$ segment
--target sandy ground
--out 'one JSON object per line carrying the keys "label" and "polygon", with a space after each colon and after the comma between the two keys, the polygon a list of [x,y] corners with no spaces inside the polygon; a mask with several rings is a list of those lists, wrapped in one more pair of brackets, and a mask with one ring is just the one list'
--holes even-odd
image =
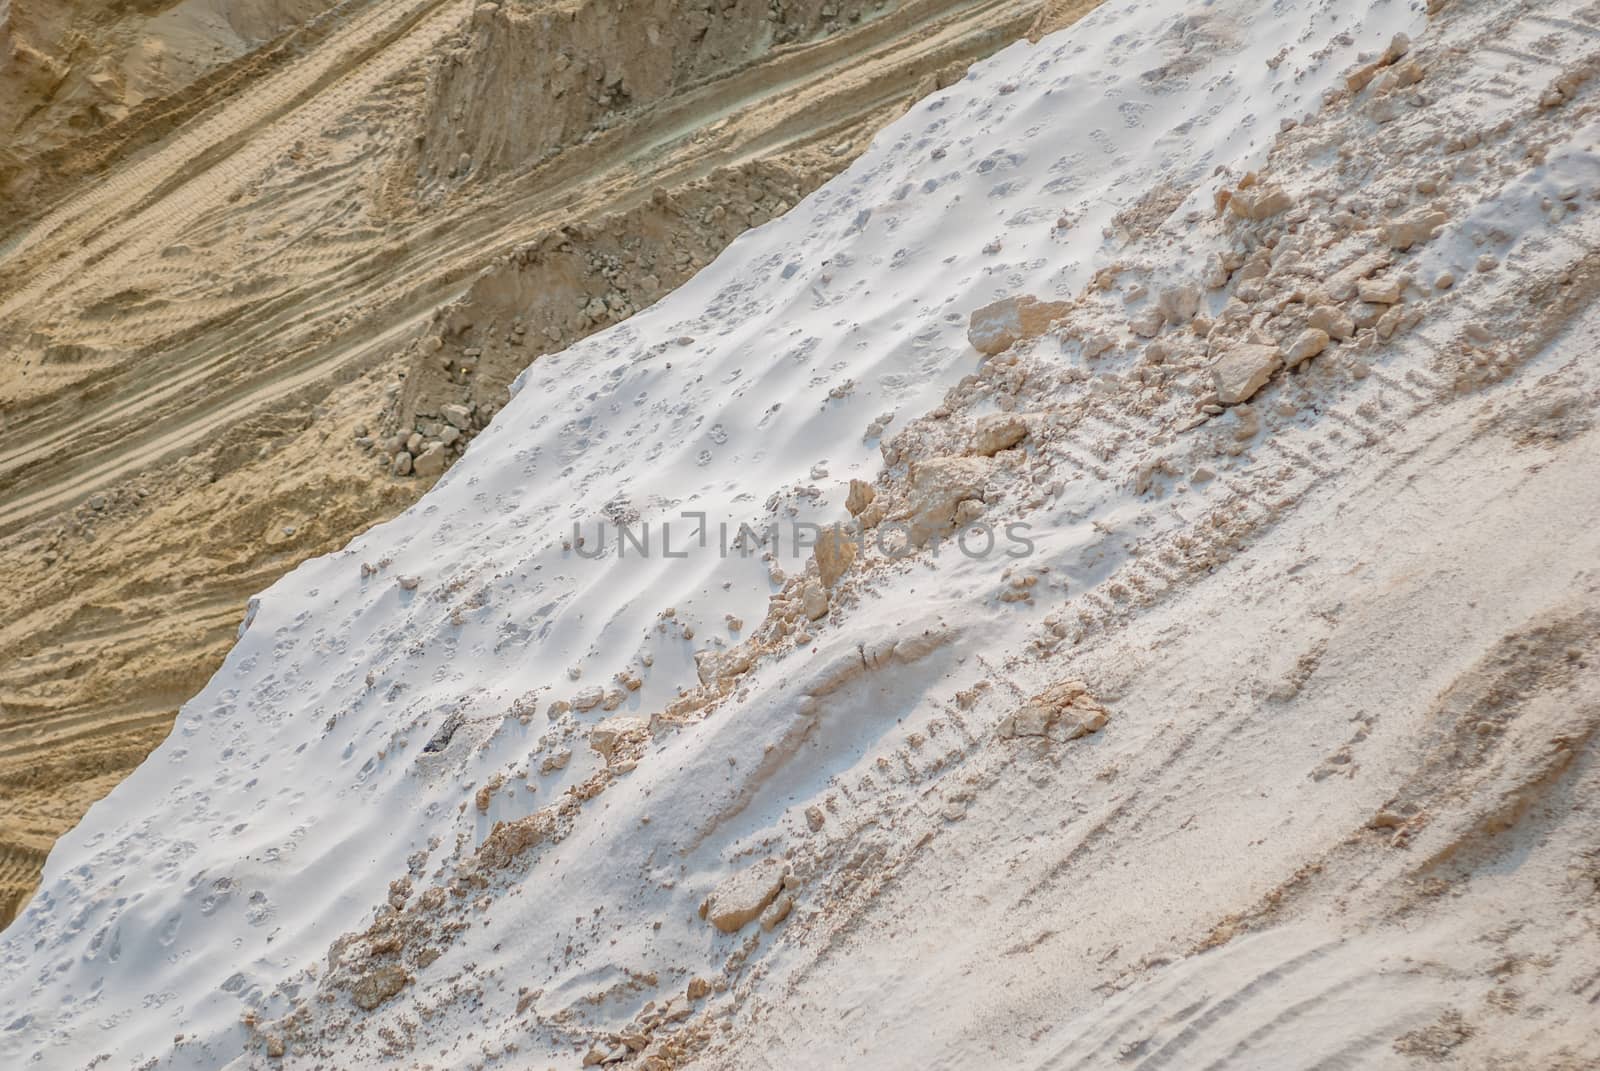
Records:
{"label": "sandy ground", "polygon": [[222,84],[240,79],[291,42],[307,43],[337,22],[337,0],[141,0],[135,3],[106,3],[101,0],[6,0],[0,7],[0,99],[0,192],[15,213],[60,196],[55,184],[106,161],[121,147],[168,133],[191,105]]}
{"label": "sandy ground", "polygon": [[[17,2],[5,22],[15,56],[0,72],[11,133],[0,176],[13,217],[0,223],[0,599],[0,916],[21,905],[51,843],[166,735],[176,708],[216,670],[249,597],[304,558],[327,552],[416,499],[504,401],[506,384],[528,362],[648,305],[704,265],[742,231],[783,211],[859,154],[878,126],[982,56],[1036,26],[1037,2],[916,0],[888,6],[802,3],[774,25],[763,3],[740,4],[700,26],[659,13],[618,21],[605,4],[513,5],[501,10],[453,1],[323,4],[173,5],[123,14]],[[452,432],[441,406],[467,407]],[[1050,12],[1058,22],[1090,4]],[[405,465],[394,459],[415,431]]]}
{"label": "sandy ground", "polygon": [[[320,447],[376,470],[431,469],[473,446],[411,509],[281,578],[253,601],[232,651],[159,748],[58,843],[36,898],[0,939],[0,1059],[175,1068],[828,1067],[1587,1069],[1600,1064],[1600,852],[1592,819],[1600,737],[1600,433],[1594,339],[1600,328],[1600,10],[1575,0],[1523,7],[1469,0],[1405,7],[1383,0],[1224,0],[1178,14],[1165,0],[1121,0],[1034,44],[1017,44],[903,114],[842,174],[646,309],[636,271],[661,272],[662,205],[703,223],[736,212],[722,174],[511,250],[426,314],[397,367],[310,399],[339,430]],[[672,557],[585,552],[571,528],[698,517],[764,526],[798,519],[840,526],[800,554],[765,535]],[[477,385],[537,342],[577,331],[539,300],[593,323],[639,311],[529,365],[504,405]],[[477,164],[427,146],[407,166],[440,200]],[[956,553],[965,538],[1019,523],[1034,537],[1028,554]],[[790,197],[783,161],[750,163],[770,211]],[[316,471],[318,452],[255,461],[260,472]],[[310,513],[260,522],[286,539],[321,522]],[[597,294],[564,289],[586,271],[607,282]]]}

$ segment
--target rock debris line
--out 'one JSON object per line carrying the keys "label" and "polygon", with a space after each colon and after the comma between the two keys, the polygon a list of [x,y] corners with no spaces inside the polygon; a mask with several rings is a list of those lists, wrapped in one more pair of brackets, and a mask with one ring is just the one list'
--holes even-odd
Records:
{"label": "rock debris line", "polygon": [[0,274],[0,644],[0,923],[25,903],[49,845],[167,734],[175,711],[220,665],[246,599],[298,563],[403,510],[456,461],[504,403],[508,384],[525,365],[661,299],[745,230],[775,217],[849,163],[905,104],[956,80],[970,62],[1028,33],[1066,24],[1093,4],[1016,0],[761,0],[633,18],[609,3],[281,0],[250,4],[97,5],[81,0],[13,0],[0,11]]}

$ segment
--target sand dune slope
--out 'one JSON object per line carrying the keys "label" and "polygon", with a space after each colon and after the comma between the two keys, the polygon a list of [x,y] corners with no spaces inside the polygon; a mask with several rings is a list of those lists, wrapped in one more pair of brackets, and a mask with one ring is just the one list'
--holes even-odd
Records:
{"label": "sand dune slope", "polygon": [[561,326],[534,304],[588,248],[623,281],[655,216],[554,232],[476,273],[418,335],[409,372],[367,431],[427,467],[424,439],[471,431],[462,458],[405,512],[279,578],[253,600],[222,668],[182,709],[171,736],[50,853],[39,894],[0,939],[0,1060],[156,1067],[1127,1068],[1590,1068],[1600,1062],[1600,864],[1591,812],[1600,782],[1600,376],[1592,344],[1600,325],[1600,15],[1577,3],[1220,0],[1194,9],[1129,0],[1002,51],[889,123],[856,161],[643,309],[620,283],[583,315],[624,318],[529,363],[502,404],[472,395],[474,377]]}
{"label": "sand dune slope", "polygon": [[[910,0],[892,4],[739,2],[709,20],[681,17],[672,3],[508,3],[390,0],[216,6],[187,2],[118,16],[20,2],[6,24],[77,72],[20,117],[1,171],[0,284],[0,644],[0,920],[30,894],[42,851],[165,736],[175,711],[218,667],[247,599],[304,558],[327,552],[416,499],[506,400],[506,385],[531,361],[661,298],[751,226],[772,218],[847,164],[891,116],[1029,28],[1036,0]],[[142,94],[73,119],[84,55],[106,65],[156,47],[197,58]],[[448,445],[441,405],[470,408]],[[401,474],[397,454],[420,456],[438,442],[436,456]],[[223,35],[226,51],[201,46],[195,26]]]}

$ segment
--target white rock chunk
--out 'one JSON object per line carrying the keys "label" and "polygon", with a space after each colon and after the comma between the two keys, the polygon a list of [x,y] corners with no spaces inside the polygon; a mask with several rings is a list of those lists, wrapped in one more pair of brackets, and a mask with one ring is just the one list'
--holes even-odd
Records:
{"label": "white rock chunk", "polygon": [[1234,343],[1226,349],[1213,365],[1211,371],[1216,392],[1222,404],[1233,405],[1245,402],[1264,386],[1283,363],[1282,353],[1277,346],[1248,343]]}
{"label": "white rock chunk", "polygon": [[782,861],[768,858],[722,881],[701,905],[700,914],[722,933],[734,933],[761,915],[778,897],[783,888],[786,866]]}
{"label": "white rock chunk", "polygon": [[1285,364],[1292,368],[1324,351],[1330,343],[1330,333],[1318,328],[1308,327],[1297,336],[1284,351]]}
{"label": "white rock chunk", "polygon": [[1023,418],[1013,414],[1000,413],[983,416],[978,422],[972,440],[971,453],[986,457],[990,457],[1003,450],[1011,448],[1027,436],[1029,427]]}
{"label": "white rock chunk", "polygon": [[1023,339],[1034,338],[1044,333],[1052,322],[1065,316],[1071,307],[1068,302],[1043,302],[1030,295],[1000,299],[971,313],[968,334],[969,340],[980,353],[991,356],[1004,351]]}

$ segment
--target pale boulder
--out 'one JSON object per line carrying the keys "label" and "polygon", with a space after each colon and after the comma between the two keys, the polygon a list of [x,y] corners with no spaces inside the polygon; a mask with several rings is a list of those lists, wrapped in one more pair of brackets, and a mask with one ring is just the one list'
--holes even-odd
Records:
{"label": "pale boulder", "polygon": [[786,869],[782,861],[768,858],[722,881],[701,905],[700,914],[721,932],[731,934],[757,918],[776,900],[782,890]]}
{"label": "pale boulder", "polygon": [[859,479],[851,479],[845,505],[851,516],[859,516],[872,504],[876,497],[876,492],[872,485]]}
{"label": "pale boulder", "polygon": [[1129,329],[1136,335],[1142,338],[1155,338],[1166,324],[1166,317],[1159,308],[1152,306],[1140,311],[1129,320]]}
{"label": "pale boulder", "polygon": [[945,456],[912,463],[910,470],[910,485],[908,499],[910,538],[914,546],[923,546],[933,535],[949,533],[955,526],[957,508],[964,499],[980,498],[994,463],[985,458]]}
{"label": "pale boulder", "polygon": [[[711,649],[695,652],[694,659],[698,677],[703,684],[712,684],[720,680],[738,677],[749,671],[754,662],[755,652],[748,644],[741,644],[729,650],[723,651]],[[630,685],[629,691],[638,690]]]}
{"label": "pale boulder", "polygon": [[854,561],[857,553],[856,544],[844,530],[835,524],[822,531],[813,550],[813,555],[817,563],[819,576],[824,587],[832,589]]}
{"label": "pale boulder", "polygon": [[1051,685],[1030,699],[1016,711],[1001,720],[996,731],[1001,738],[1048,737],[1061,741],[1075,739],[1098,731],[1108,723],[1109,717],[1103,706],[1096,700],[1082,681],[1066,680]]}
{"label": "pale boulder", "polygon": [[1386,276],[1379,278],[1364,280],[1358,284],[1358,293],[1361,301],[1371,304],[1393,305],[1401,300],[1401,288],[1397,279]]}
{"label": "pale boulder", "polygon": [[642,740],[649,734],[649,723],[646,718],[630,715],[618,715],[604,719],[590,731],[589,746],[609,762],[620,747],[627,743]]}
{"label": "pale boulder", "polygon": [[1366,253],[1329,276],[1325,284],[1326,293],[1334,302],[1345,302],[1356,295],[1359,282],[1389,265],[1391,258],[1387,253]]}
{"label": "pale boulder", "polygon": [[971,453],[987,457],[1014,446],[1028,435],[1028,426],[1020,416],[1008,413],[988,414],[978,420],[972,439]]}
{"label": "pale boulder", "polygon": [[1319,328],[1308,327],[1292,340],[1284,352],[1285,364],[1292,369],[1301,363],[1322,353],[1331,341],[1329,333]]}
{"label": "pale boulder", "polygon": [[1312,311],[1308,319],[1308,328],[1326,333],[1330,339],[1340,341],[1349,339],[1355,331],[1355,324],[1350,315],[1336,306],[1320,306]]}
{"label": "pale boulder", "polygon": [[1228,202],[1228,210],[1236,216],[1249,221],[1263,221],[1287,211],[1294,206],[1293,198],[1279,186],[1263,185],[1235,191]]}
{"label": "pale boulder", "polygon": [[1415,214],[1384,224],[1384,232],[1387,243],[1392,249],[1403,251],[1430,240],[1438,229],[1448,223],[1448,215],[1438,211],[1429,211]]}
{"label": "pale boulder", "polygon": [[1228,347],[1212,366],[1211,372],[1216,392],[1222,404],[1233,405],[1245,402],[1262,388],[1283,364],[1282,354],[1277,346],[1237,342]]}
{"label": "pale boulder", "polygon": [[1066,302],[1042,302],[1030,295],[1000,299],[971,313],[968,335],[969,340],[980,353],[991,356],[1002,352],[1024,339],[1037,337],[1045,332],[1051,323],[1065,316],[1072,306]]}
{"label": "pale boulder", "polygon": [[829,607],[829,602],[827,593],[821,584],[815,581],[808,581],[803,587],[801,593],[801,608],[807,619],[811,621],[817,621],[827,614]]}
{"label": "pale boulder", "polygon": [[1182,284],[1164,289],[1160,294],[1157,301],[1157,307],[1167,323],[1181,326],[1190,322],[1198,313],[1202,296],[1200,288],[1192,284]]}
{"label": "pale boulder", "polygon": [[364,1010],[371,1011],[400,992],[410,979],[409,974],[399,965],[383,965],[357,978],[350,988],[353,1003]]}
{"label": "pale boulder", "polygon": [[760,924],[763,931],[770,932],[785,920],[791,912],[794,906],[794,900],[792,896],[786,894],[781,896],[762,912],[760,916]]}

